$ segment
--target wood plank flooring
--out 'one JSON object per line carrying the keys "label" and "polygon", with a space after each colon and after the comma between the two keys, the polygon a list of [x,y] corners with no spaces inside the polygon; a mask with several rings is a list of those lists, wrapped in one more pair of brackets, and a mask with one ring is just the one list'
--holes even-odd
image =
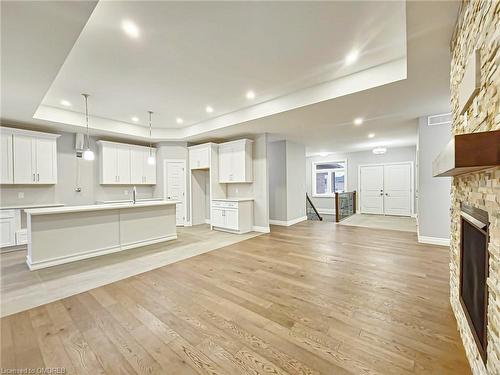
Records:
{"label": "wood plank flooring", "polygon": [[1,368],[65,367],[67,374],[326,374],[402,375],[407,374],[470,374],[449,302],[448,283],[448,253],[446,248],[417,244],[415,233],[343,226],[321,222],[304,222],[287,228],[273,227],[272,232],[57,301],[1,318]]}

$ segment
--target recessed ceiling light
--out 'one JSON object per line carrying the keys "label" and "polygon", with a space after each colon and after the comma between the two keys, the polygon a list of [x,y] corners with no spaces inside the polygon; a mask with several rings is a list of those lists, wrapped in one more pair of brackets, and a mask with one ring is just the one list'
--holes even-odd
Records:
{"label": "recessed ceiling light", "polygon": [[205,108],[207,113],[212,113],[214,111],[212,107],[210,106],[206,106],[206,108]]}
{"label": "recessed ceiling light", "polygon": [[255,97],[255,92],[251,90],[246,93],[246,98],[251,100],[252,99],[256,98]]}
{"label": "recessed ceiling light", "polygon": [[359,52],[356,50],[352,50],[345,58],[345,62],[348,66],[349,65],[357,61],[359,57]]}
{"label": "recessed ceiling light", "polygon": [[375,134],[373,133],[371,133],[369,134],[368,135],[369,138],[374,138],[375,136]]}
{"label": "recessed ceiling light", "polygon": [[69,101],[65,100],[61,100],[60,103],[61,105],[69,107],[70,105],[71,107],[71,103]]}
{"label": "recessed ceiling light", "polygon": [[377,147],[372,150],[373,154],[379,155],[381,154],[385,154],[387,150],[385,147]]}
{"label": "recessed ceiling light", "polygon": [[121,26],[122,26],[122,30],[129,36],[133,38],[138,38],[140,33],[139,30],[139,29],[136,24],[129,20],[123,20]]}
{"label": "recessed ceiling light", "polygon": [[327,152],[321,152],[320,151],[319,156],[324,157],[328,156],[330,154]]}
{"label": "recessed ceiling light", "polygon": [[362,124],[363,122],[363,118],[358,117],[360,118],[355,118],[353,122],[355,124],[353,125],[358,125],[358,126]]}
{"label": "recessed ceiling light", "polygon": [[139,118],[135,116],[131,118],[132,121],[137,122],[139,121]]}
{"label": "recessed ceiling light", "polygon": [[177,124],[182,124],[183,123],[183,119],[179,117],[177,117],[176,120]]}

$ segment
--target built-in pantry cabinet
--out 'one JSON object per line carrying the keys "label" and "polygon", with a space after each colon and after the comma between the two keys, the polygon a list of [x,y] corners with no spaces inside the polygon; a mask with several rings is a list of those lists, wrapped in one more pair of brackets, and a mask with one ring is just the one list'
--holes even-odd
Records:
{"label": "built-in pantry cabinet", "polygon": [[246,139],[239,140],[223,143],[218,145],[219,155],[219,183],[253,183],[253,177],[252,140]]}
{"label": "built-in pantry cabinet", "polygon": [[1,176],[1,184],[57,184],[57,139],[60,135],[10,128],[2,128],[1,133],[1,165],[2,169]]}
{"label": "built-in pantry cabinet", "polygon": [[250,199],[239,199],[237,198],[233,199],[230,198],[226,199],[212,199],[212,206],[211,225],[216,229],[240,233],[246,233],[252,231],[253,219],[253,201]]}
{"label": "built-in pantry cabinet", "polygon": [[[149,155],[149,147],[104,141],[98,141],[101,155],[100,160],[100,184],[107,185],[125,185],[129,184],[138,185],[151,185],[156,184],[156,163],[151,165],[147,162]],[[156,150],[152,149],[152,156],[156,158]]]}

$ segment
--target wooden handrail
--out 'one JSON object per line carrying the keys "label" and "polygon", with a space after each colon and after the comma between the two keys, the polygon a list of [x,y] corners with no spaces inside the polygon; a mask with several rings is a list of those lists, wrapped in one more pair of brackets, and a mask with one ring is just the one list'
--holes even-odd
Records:
{"label": "wooden handrail", "polygon": [[321,222],[323,219],[320,215],[310,198],[306,192],[306,199],[309,204],[310,204],[313,209],[315,213],[318,217]]}

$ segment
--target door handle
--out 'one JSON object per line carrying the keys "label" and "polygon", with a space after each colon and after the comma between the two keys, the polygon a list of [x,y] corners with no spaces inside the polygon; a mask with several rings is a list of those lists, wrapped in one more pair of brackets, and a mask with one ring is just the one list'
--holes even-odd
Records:
{"label": "door handle", "polygon": [[384,194],[387,196],[389,196],[389,194],[387,193]]}

